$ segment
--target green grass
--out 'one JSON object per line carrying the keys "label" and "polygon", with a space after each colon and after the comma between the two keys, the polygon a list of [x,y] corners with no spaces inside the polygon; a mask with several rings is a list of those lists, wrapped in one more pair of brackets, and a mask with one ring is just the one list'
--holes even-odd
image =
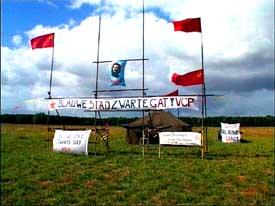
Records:
{"label": "green grass", "polygon": [[89,156],[56,153],[52,152],[52,142],[47,140],[47,130],[45,126],[25,125],[2,125],[1,132],[1,204],[7,205],[136,205],[275,205],[274,178],[274,128],[243,128],[243,137],[249,142],[240,144],[224,144],[217,141],[217,128],[209,128],[209,152],[205,159],[201,160],[199,148],[174,148],[166,147],[161,149],[161,159],[158,158],[158,146],[151,146],[146,149],[144,160],[142,154],[142,147],[126,144],[124,129],[119,127],[111,127],[110,145],[113,152],[107,153],[103,144],[97,146],[97,156],[94,155],[94,145],[89,144]]}

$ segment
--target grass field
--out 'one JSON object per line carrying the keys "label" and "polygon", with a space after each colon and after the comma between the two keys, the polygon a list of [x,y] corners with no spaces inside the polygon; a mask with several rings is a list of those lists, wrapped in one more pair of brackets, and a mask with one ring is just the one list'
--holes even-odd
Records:
{"label": "grass field", "polygon": [[125,137],[125,129],[118,127],[111,127],[110,144],[113,152],[107,153],[103,145],[99,145],[97,156],[94,156],[94,145],[89,145],[89,156],[84,156],[69,154],[64,154],[52,152],[52,142],[47,140],[47,126],[1,124],[1,205],[8,205],[150,205],[275,205],[274,176],[274,128],[242,128],[243,137],[248,143],[234,144],[224,144],[217,141],[217,128],[209,128],[209,152],[205,159],[201,160],[199,148],[162,148],[162,154],[159,160],[158,155],[158,146],[151,146],[146,149],[144,160],[142,154],[142,147],[126,144]]}

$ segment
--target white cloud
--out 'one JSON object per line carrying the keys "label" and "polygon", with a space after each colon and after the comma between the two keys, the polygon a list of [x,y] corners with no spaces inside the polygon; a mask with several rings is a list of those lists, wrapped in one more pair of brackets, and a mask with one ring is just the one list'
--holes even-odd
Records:
{"label": "white cloud", "polygon": [[22,42],[22,37],[19,35],[14,35],[12,39],[12,43],[13,42],[15,46],[19,46]]}
{"label": "white cloud", "polygon": [[[164,12],[168,13],[171,19],[178,20],[193,17],[202,17],[202,25],[205,47],[211,47],[207,52],[216,51],[214,52],[223,58],[236,58],[245,55],[245,53],[258,46],[260,41],[266,44],[274,45],[270,37],[270,30],[274,24],[273,3],[267,0],[247,0],[241,1],[235,0],[227,1],[213,0],[209,1],[197,0],[176,0],[168,1],[151,0],[149,1],[145,1],[145,8],[159,8]],[[127,11],[135,9],[139,11],[142,7],[142,1],[138,0],[129,1],[115,0],[102,1],[84,0],[75,0],[71,3],[78,6],[74,8],[81,8],[82,4],[102,5],[103,3],[106,5],[112,5],[117,11],[121,12],[121,10]],[[187,44],[189,50],[196,46],[191,46],[193,42],[191,40],[191,44]],[[267,31],[266,25],[269,26],[269,30]],[[262,22],[264,21],[268,21],[264,24]]]}
{"label": "white cloud", "polygon": [[100,3],[101,0],[71,0],[70,8],[71,7],[73,9],[79,9],[82,5],[87,4],[95,5],[99,3]]}

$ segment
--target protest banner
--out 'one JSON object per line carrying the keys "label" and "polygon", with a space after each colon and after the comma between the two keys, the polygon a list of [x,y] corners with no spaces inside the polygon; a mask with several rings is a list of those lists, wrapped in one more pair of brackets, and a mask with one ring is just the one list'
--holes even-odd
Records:
{"label": "protest banner", "polygon": [[160,132],[159,135],[159,144],[162,145],[168,145],[185,146],[201,146],[201,134],[196,132]]}
{"label": "protest banner", "polygon": [[241,138],[240,129],[240,123],[233,124],[221,123],[221,136],[222,142],[229,143],[240,142]]}
{"label": "protest banner", "polygon": [[175,146],[196,146],[200,147],[203,145],[202,141],[202,137],[201,133],[195,132],[159,132],[159,159],[160,157],[160,149],[161,145],[166,146],[170,146],[168,145]]}
{"label": "protest banner", "polygon": [[81,109],[93,111],[107,111],[126,110],[130,111],[133,110],[137,110],[156,109],[154,110],[177,108],[183,108],[199,110],[196,104],[197,96],[162,96],[160,97],[151,97],[119,98],[105,99],[83,98],[71,98],[49,99],[48,102],[48,110],[73,109]]}
{"label": "protest banner", "polygon": [[54,135],[53,144],[53,150],[59,152],[69,153],[78,154],[83,154],[88,155],[88,142],[91,131],[92,130],[76,131],[75,131],[56,130]]}

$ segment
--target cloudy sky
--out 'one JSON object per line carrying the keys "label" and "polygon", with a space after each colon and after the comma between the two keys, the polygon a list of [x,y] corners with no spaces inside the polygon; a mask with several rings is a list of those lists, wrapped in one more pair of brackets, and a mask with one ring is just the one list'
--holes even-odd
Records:
{"label": "cloudy sky", "polygon": [[[207,102],[207,116],[258,116],[274,114],[274,1],[270,0],[159,0],[145,0],[145,58],[149,59],[145,64],[145,88],[148,88],[147,95],[163,95],[178,89],[181,95],[201,94],[201,86],[182,87],[174,85],[170,80],[173,73],[183,74],[201,68],[201,33],[194,33],[174,32],[172,20],[182,20],[188,18],[201,17],[206,89],[207,94],[225,95],[221,97],[208,97]],[[102,16],[101,27],[101,37],[99,57],[101,61],[109,60],[142,58],[142,0],[34,0],[2,0],[1,66],[1,113],[26,113],[47,112],[45,105],[41,99],[48,96],[52,48],[32,50],[30,46],[30,38],[54,32],[55,36],[55,46],[52,97],[74,97],[93,96],[95,88],[96,66],[93,62],[97,60],[97,44],[99,16]],[[126,89],[142,88],[142,62],[128,62],[125,71]],[[110,64],[99,64],[99,89],[123,89],[110,87]],[[181,115],[185,116],[189,115],[198,116],[200,111],[180,110]],[[70,115],[86,115],[75,111],[65,111]],[[129,93],[117,93],[112,95],[117,96],[134,95]],[[121,115],[132,115],[127,112]],[[110,95],[104,92],[103,96]],[[141,95],[141,92],[133,94]],[[33,99],[37,101],[28,101]]]}

